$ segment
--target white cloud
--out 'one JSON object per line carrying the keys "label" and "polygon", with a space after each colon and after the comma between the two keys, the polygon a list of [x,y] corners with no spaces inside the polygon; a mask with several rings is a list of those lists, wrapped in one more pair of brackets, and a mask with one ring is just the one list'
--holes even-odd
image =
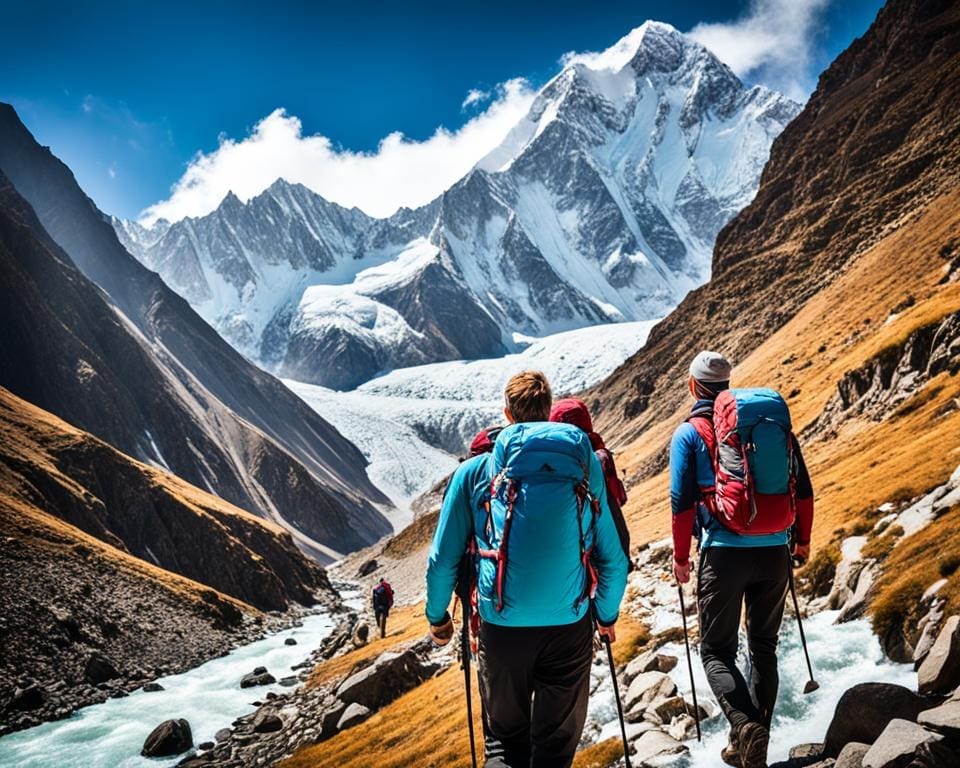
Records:
{"label": "white cloud", "polygon": [[500,143],[512,127],[525,115],[535,95],[525,80],[514,79],[499,86],[493,103],[454,132],[441,127],[426,141],[410,141],[398,132],[387,135],[373,153],[359,153],[335,148],[330,140],[321,134],[304,135],[300,120],[279,107],[259,122],[245,139],[237,140],[221,136],[219,147],[210,153],[195,156],[171,191],[171,197],[144,210],[140,220],[148,224],[161,217],[175,221],[187,216],[201,216],[215,209],[230,190],[244,201],[260,193],[279,177],[304,185],[328,199],[348,207],[355,206],[374,216],[388,216],[401,206],[417,206],[429,202],[467,173],[480,159]]}
{"label": "white cloud", "polygon": [[111,180],[116,178],[117,172],[117,164],[115,161],[107,168],[107,174]]}
{"label": "white cloud", "polygon": [[732,22],[698,24],[687,34],[708,48],[740,76],[773,88],[800,102],[805,102],[813,86],[815,74],[811,69],[822,14],[831,0],[752,0],[746,15]]}
{"label": "white cloud", "polygon": [[487,101],[492,97],[490,92],[474,88],[470,90],[461,105],[461,109],[466,109],[471,106],[479,104]]}

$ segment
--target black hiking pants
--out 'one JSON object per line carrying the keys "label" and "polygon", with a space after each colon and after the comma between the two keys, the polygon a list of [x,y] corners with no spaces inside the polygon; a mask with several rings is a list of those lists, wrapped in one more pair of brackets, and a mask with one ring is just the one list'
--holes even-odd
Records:
{"label": "black hiking pants", "polygon": [[386,636],[386,626],[389,609],[382,607],[375,607],[375,619],[380,632],[380,637],[383,638]]}
{"label": "black hiking pants", "polygon": [[[749,722],[758,722],[769,728],[777,698],[779,682],[776,651],[788,585],[790,557],[786,546],[752,548],[710,547],[701,552],[698,591],[701,659],[711,688],[734,730]],[[746,627],[750,671],[749,682],[737,667],[738,641],[741,613],[745,605]]]}
{"label": "black hiking pants", "polygon": [[479,682],[483,704],[485,768],[562,768],[572,763],[586,718],[593,647],[592,620],[589,613],[571,625],[540,627],[504,627],[485,622],[481,626],[479,638]]}

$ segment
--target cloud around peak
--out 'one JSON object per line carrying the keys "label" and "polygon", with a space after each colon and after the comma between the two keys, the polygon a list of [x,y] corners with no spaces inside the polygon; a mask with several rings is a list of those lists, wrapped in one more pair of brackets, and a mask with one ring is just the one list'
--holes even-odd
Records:
{"label": "cloud around peak", "polygon": [[752,0],[746,12],[741,18],[728,22],[698,24],[686,34],[706,47],[739,76],[768,86],[801,103],[805,102],[811,91],[816,73],[811,71],[824,13],[831,0]]}
{"label": "cloud around peak", "polygon": [[[188,216],[202,216],[214,210],[230,190],[245,201],[257,195],[281,177],[292,183],[301,183],[329,200],[348,207],[356,206],[372,216],[388,216],[403,206],[413,207],[430,202],[467,173],[477,161],[497,146],[528,110],[535,94],[526,81],[518,78],[499,85],[489,105],[454,132],[440,127],[425,141],[411,141],[398,131],[384,136],[375,152],[364,153],[336,148],[328,137],[321,134],[305,134],[300,119],[279,107],[258,122],[244,139],[221,136],[219,146],[210,153],[197,153],[172,189],[170,197],[145,209],[139,220],[148,226],[160,218],[176,221]],[[471,90],[464,102],[464,108],[480,106],[486,94]]]}

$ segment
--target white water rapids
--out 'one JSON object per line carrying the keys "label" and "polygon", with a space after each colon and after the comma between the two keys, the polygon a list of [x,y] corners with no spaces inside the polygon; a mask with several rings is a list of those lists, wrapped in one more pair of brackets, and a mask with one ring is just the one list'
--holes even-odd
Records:
{"label": "white water rapids", "polygon": [[[790,748],[801,743],[822,741],[841,695],[853,685],[864,682],[889,682],[916,689],[916,674],[910,664],[895,664],[886,660],[867,620],[862,619],[839,625],[833,624],[838,612],[828,611],[810,617],[803,622],[816,680],[821,684],[819,690],[808,695],[802,694],[808,675],[795,619],[785,615],[779,647],[780,690],[772,728],[768,761],[771,765],[787,758]],[[726,768],[719,755],[727,739],[727,725],[709,689],[697,651],[692,647],[694,676],[699,703],[709,702],[717,716],[703,722],[703,741],[699,745],[695,738],[684,743],[690,748],[689,754],[676,757],[668,764],[693,768]],[[593,674],[601,679],[591,699],[589,718],[603,726],[597,740],[620,736],[608,666],[595,665]],[[677,683],[680,695],[691,701],[691,688],[684,647],[681,643],[663,646],[661,652],[679,657],[680,663],[670,674]]]}

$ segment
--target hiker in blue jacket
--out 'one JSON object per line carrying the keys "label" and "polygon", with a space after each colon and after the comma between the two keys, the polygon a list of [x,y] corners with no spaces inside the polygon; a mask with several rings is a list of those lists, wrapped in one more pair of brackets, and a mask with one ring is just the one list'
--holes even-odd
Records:
{"label": "hiker in blue jacket", "polygon": [[[789,434],[791,457],[796,469],[792,497],[780,500],[795,514],[795,539],[790,550],[790,524],[774,525],[748,536],[733,530],[707,509],[718,483],[715,471],[716,435],[714,425],[715,402],[728,390],[732,367],[725,357],[713,351],[699,352],[690,365],[688,387],[696,402],[686,421],[675,430],[670,449],[670,487],[675,576],[680,585],[689,582],[691,538],[695,532],[699,541],[700,559],[697,596],[699,612],[701,657],[708,682],[730,724],[730,744],[721,751],[723,761],[737,768],[765,768],[769,731],[778,691],[777,644],[788,586],[791,555],[803,560],[809,557],[813,512],[813,490],[796,438]],[[737,667],[738,639],[744,605],[746,612],[747,645],[751,663],[749,681]],[[743,390],[775,394],[770,390]]]}
{"label": "hiker in blue jacket", "polygon": [[428,560],[426,615],[434,643],[445,646],[455,633],[448,609],[464,554],[472,540],[477,553],[476,593],[479,616],[479,680],[483,705],[485,766],[570,766],[586,719],[594,629],[612,642],[629,566],[607,503],[604,475],[586,433],[574,426],[548,422],[553,395],[543,373],[528,371],[514,376],[506,385],[504,415],[511,424],[498,435],[493,452],[468,459],[455,471],[445,496]]}

